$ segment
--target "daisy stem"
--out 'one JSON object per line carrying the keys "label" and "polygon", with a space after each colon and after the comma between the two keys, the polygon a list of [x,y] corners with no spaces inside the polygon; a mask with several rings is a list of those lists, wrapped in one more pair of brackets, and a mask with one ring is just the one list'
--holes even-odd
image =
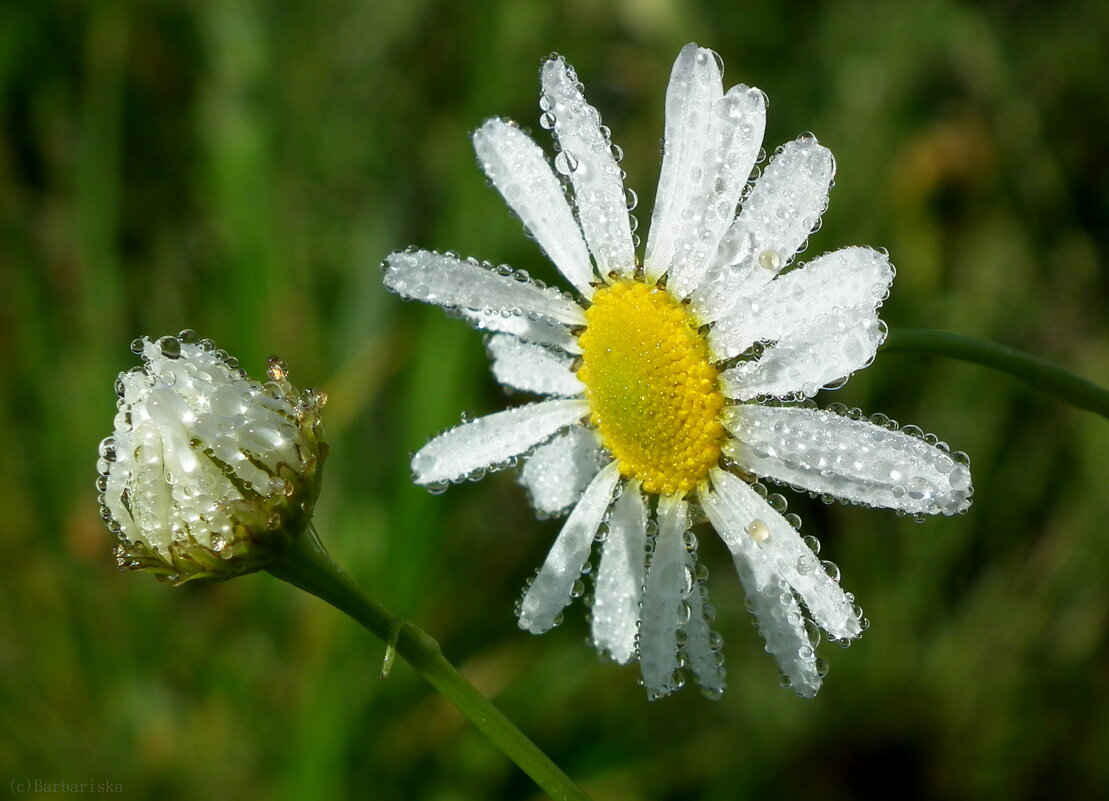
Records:
{"label": "daisy stem", "polygon": [[266,569],[274,576],[321,599],[348,615],[373,634],[390,645],[438,691],[461,711],[473,724],[555,801],[589,801],[588,796],[445,658],[437,641],[413,624],[399,619],[355,584],[335,562],[323,545],[312,526]]}
{"label": "daisy stem", "polygon": [[891,329],[882,350],[896,352],[914,352],[943,356],[985,366],[1007,374],[1034,388],[1070,405],[1093,412],[1109,420],[1109,390],[1066,370],[1044,359],[997,343],[979,340],[947,332],[923,329]]}

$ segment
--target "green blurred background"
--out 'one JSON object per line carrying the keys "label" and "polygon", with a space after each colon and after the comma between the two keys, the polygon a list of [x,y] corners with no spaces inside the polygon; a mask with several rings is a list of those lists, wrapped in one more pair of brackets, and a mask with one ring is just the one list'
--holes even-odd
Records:
{"label": "green blurred background", "polygon": [[656,176],[665,84],[679,46],[693,39],[722,53],[728,82],[757,84],[770,95],[767,149],[810,129],[836,153],[840,173],[814,253],[854,243],[887,246],[900,272],[883,316],[893,326],[937,327],[1022,347],[1109,384],[1105,254],[1109,236],[1109,5],[1100,0],[809,4],[570,0],[564,3],[291,1],[25,2],[0,2],[0,390],[6,427],[0,444],[0,788],[13,779],[117,782],[133,798],[533,799],[540,795],[526,778],[402,663],[387,683],[376,678],[383,647],[334,610],[264,575],[178,590],[115,569],[93,490],[96,444],[112,425],[114,373],[131,366],[130,339],[196,327],[258,374],[271,352],[286,358],[296,382],[325,388],[331,453],[317,524],[335,555],[378,599],[439,637],[448,656],[597,799],[1102,798],[1109,794],[1109,425],[974,366],[890,353],[822,403],[838,400],[921,426],[972,454],[977,500],[968,515],[918,524],[891,514],[790,499],[874,624],[851,649],[823,648],[832,670],[818,699],[806,702],[779,688],[722,545],[702,536],[730,677],[725,699],[710,703],[693,688],[649,704],[633,669],[600,663],[589,647],[580,603],[557,631],[538,638],[517,631],[511,607],[559,526],[534,520],[511,474],[432,496],[409,485],[407,456],[465,411],[487,414],[504,403],[486,368],[480,336],[434,309],[403,303],[381,290],[378,262],[391,250],[412,243],[511,263],[553,280],[552,271],[475,167],[467,134],[489,116],[507,115],[536,130],[538,60],[553,49],[571,60],[622,148],[645,230]]}

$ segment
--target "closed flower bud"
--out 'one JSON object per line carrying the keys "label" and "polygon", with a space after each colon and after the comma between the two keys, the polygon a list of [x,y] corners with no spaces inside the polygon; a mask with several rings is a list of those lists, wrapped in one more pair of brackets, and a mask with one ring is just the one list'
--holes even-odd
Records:
{"label": "closed flower bud", "polygon": [[327,396],[312,390],[300,390],[289,383],[284,363],[271,358],[266,384],[249,378],[234,359],[190,330],[175,336],[134,340],[132,348],[144,364],[120,375],[115,386],[119,399],[114,434],[101,442],[98,466],[101,515],[120,541],[114,552],[121,568],[149,571],[161,580],[175,585],[198,579],[225,579],[264,568],[289,542],[307,529],[320,488],[321,468],[328,448],[322,440],[321,411]]}

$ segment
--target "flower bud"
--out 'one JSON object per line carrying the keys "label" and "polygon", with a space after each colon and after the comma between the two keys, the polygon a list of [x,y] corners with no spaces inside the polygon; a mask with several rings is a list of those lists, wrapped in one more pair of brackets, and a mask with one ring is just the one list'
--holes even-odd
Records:
{"label": "flower bud", "polygon": [[121,568],[149,571],[161,580],[176,585],[197,579],[222,580],[264,568],[289,542],[307,529],[320,488],[321,468],[328,448],[322,440],[321,411],[327,397],[318,391],[297,389],[288,380],[285,364],[271,357],[266,384],[249,378],[233,358],[188,330],[175,336],[136,339],[131,346],[144,364],[120,374],[115,386],[119,397],[114,434],[101,442],[97,484],[103,518],[122,543],[113,551]]}

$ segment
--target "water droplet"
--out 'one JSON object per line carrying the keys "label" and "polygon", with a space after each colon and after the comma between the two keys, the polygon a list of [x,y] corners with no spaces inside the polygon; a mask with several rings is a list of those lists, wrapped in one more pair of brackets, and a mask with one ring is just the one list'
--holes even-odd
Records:
{"label": "water droplet", "polygon": [[806,619],[804,624],[806,637],[811,647],[816,648],[819,644],[822,638],[822,633],[820,628],[814,621]]}
{"label": "water droplet", "polygon": [[564,150],[555,155],[554,162],[554,166],[557,172],[563,175],[568,176],[577,170],[579,163],[578,159],[568,151]]}
{"label": "water droplet", "polygon": [[957,491],[966,491],[971,485],[971,477],[970,470],[965,466],[960,464],[954,467],[950,472],[948,478],[951,488]]}
{"label": "water droplet", "polygon": [[761,252],[758,258],[759,265],[764,269],[771,272],[776,272],[782,268],[782,257],[777,251],[768,249]]}
{"label": "water droplet", "polygon": [[169,359],[176,359],[181,357],[181,343],[176,337],[168,336],[163,336],[158,340],[157,344],[163,356]]}
{"label": "water droplet", "polygon": [[768,539],[769,535],[769,529],[766,523],[758,518],[750,522],[746,527],[746,532],[751,538],[757,542],[762,542]]}
{"label": "water droplet", "polygon": [[796,569],[798,573],[804,576],[812,573],[815,569],[818,561],[814,555],[810,554],[800,556],[796,563]]}
{"label": "water droplet", "polygon": [[109,436],[103,439],[99,444],[99,453],[102,458],[109,462],[114,462],[117,458],[116,444],[114,438]]}
{"label": "water droplet", "polygon": [[[288,368],[286,363],[276,356],[270,356],[267,361],[267,375],[270,380],[275,382],[280,381],[287,380],[288,376]],[[226,354],[224,354],[224,359],[226,359]]]}

